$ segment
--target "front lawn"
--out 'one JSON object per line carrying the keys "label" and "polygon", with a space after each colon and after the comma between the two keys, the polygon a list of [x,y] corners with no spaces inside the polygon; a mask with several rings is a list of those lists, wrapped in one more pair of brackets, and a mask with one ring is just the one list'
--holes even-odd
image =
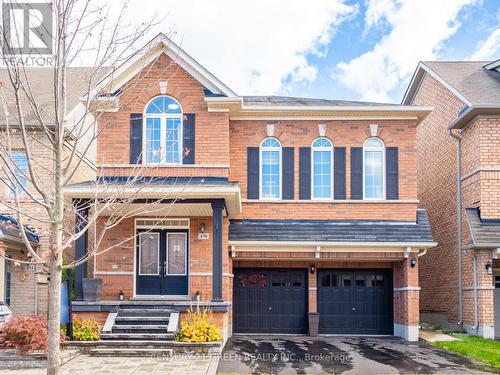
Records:
{"label": "front lawn", "polygon": [[466,334],[453,334],[453,336],[460,339],[456,341],[441,341],[433,343],[435,346],[458,353],[462,355],[488,364],[492,366],[496,369],[500,369],[500,341],[465,335]]}

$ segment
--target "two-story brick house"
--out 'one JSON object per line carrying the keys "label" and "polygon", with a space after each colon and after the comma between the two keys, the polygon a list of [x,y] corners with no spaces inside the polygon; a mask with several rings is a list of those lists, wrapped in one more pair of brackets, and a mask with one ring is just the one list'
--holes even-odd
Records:
{"label": "two-story brick house", "polygon": [[[226,337],[234,333],[308,333],[319,313],[319,333],[395,334],[409,340],[418,340],[419,311],[418,256],[434,245],[425,211],[417,209],[416,128],[432,108],[335,100],[238,96],[169,39],[161,34],[115,72],[95,92],[101,134],[97,143],[98,180],[68,186],[67,198],[90,199],[117,195],[131,200],[129,216],[107,232],[100,246],[111,249],[96,256],[87,273],[103,280],[101,302],[76,302],[73,311],[105,320],[109,313],[136,306],[160,305],[183,312],[198,299],[211,308]],[[77,257],[88,251],[90,239],[83,236],[76,245]],[[139,171],[141,176],[130,185],[130,176]],[[110,333],[129,332],[117,329]]]}
{"label": "two-story brick house", "polygon": [[500,336],[500,186],[500,61],[443,61],[421,62],[418,66],[403,100],[403,105],[430,105],[434,108],[431,114],[417,126],[418,156],[418,197],[422,207],[428,211],[429,217],[438,246],[422,258],[420,272],[422,318],[454,328],[463,327],[471,334],[491,338]]}

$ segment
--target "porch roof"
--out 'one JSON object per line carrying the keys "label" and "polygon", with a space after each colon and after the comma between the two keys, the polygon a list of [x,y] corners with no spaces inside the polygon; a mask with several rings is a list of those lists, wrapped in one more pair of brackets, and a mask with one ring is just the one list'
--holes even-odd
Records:
{"label": "porch roof", "polygon": [[467,208],[465,209],[468,225],[470,230],[472,242],[465,247],[467,248],[500,248],[500,219],[485,219],[481,217],[479,208]]}
{"label": "porch roof", "polygon": [[[0,240],[3,240],[11,242],[22,243],[22,237],[19,225],[16,219],[10,216],[6,215],[0,215]],[[38,234],[34,230],[24,225],[26,236],[31,243],[38,244],[39,240]]]}
{"label": "porch roof", "polygon": [[241,213],[241,201],[239,184],[222,179],[169,178],[119,179],[88,181],[65,186],[65,198],[74,199],[133,199],[133,204],[146,204],[163,200],[171,204],[206,204],[210,201],[220,199],[224,200],[226,210],[229,215]]}
{"label": "porch roof", "polygon": [[341,246],[345,247],[365,245],[373,247],[382,246],[404,246],[420,248],[430,248],[436,245],[433,239],[426,211],[418,209],[416,221],[366,220],[231,220],[229,228],[229,245],[261,244],[266,245],[291,245]]}

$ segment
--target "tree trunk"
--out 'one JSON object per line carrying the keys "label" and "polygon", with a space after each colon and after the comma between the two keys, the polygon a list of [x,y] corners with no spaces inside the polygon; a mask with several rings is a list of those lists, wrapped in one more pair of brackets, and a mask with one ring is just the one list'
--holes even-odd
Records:
{"label": "tree trunk", "polygon": [[51,259],[49,266],[50,277],[49,286],[49,295],[48,326],[48,347],[47,370],[47,375],[56,375],[59,373],[60,357],[60,307],[61,275],[62,257],[59,255]]}

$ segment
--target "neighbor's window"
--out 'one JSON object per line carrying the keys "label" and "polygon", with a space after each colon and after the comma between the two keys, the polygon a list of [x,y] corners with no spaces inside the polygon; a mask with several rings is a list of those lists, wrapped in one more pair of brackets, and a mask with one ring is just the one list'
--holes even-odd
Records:
{"label": "neighbor's window", "polygon": [[333,149],[332,143],[326,138],[322,137],[315,140],[312,144],[311,150],[312,154],[311,160],[312,164],[312,199],[332,199],[332,171]]}
{"label": "neighbor's window", "polygon": [[260,148],[260,199],[281,199],[281,167],[282,151],[280,142],[274,138],[267,138],[262,141]]}
{"label": "neighbor's window", "polygon": [[25,190],[28,186],[28,170],[27,157],[25,151],[13,151],[11,154],[12,167],[15,177],[11,176],[12,181],[7,187],[7,194],[14,197],[14,191],[19,195],[23,195],[25,192]]}
{"label": "neighbor's window", "polygon": [[159,96],[150,101],[145,110],[145,125],[144,136],[145,163],[154,164],[178,164],[182,163],[182,110],[180,105],[174,98],[167,96]]}
{"label": "neighbor's window", "polygon": [[363,146],[363,175],[364,195],[364,199],[384,199],[385,191],[385,147],[381,140],[377,138],[371,138],[366,140]]}

